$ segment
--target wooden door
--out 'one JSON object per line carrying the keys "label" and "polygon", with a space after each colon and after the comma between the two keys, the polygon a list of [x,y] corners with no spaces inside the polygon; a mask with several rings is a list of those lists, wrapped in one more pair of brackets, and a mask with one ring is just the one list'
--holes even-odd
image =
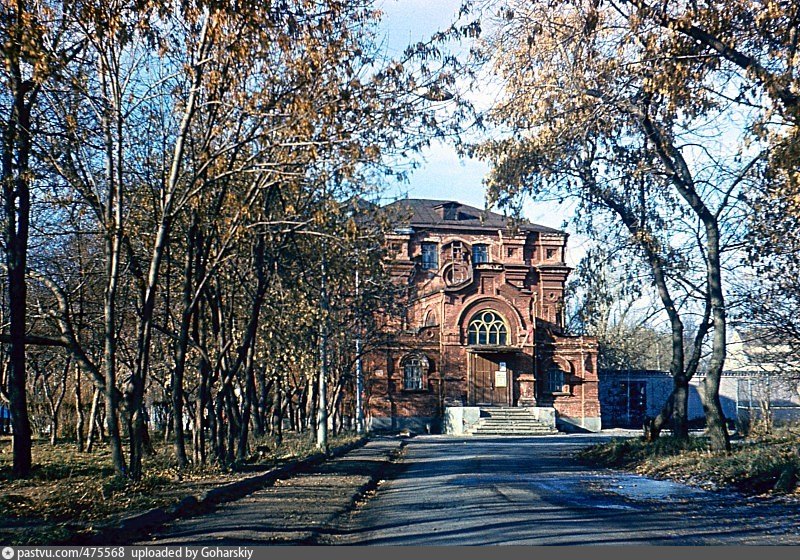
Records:
{"label": "wooden door", "polygon": [[512,379],[513,378],[509,360],[500,355],[492,354],[470,354],[471,366],[470,370],[471,374],[471,405],[501,405],[505,406],[510,404],[509,398]]}
{"label": "wooden door", "polygon": [[647,412],[647,405],[646,382],[642,381],[631,381],[628,388],[628,422],[630,427],[634,428],[638,428],[642,426]]}

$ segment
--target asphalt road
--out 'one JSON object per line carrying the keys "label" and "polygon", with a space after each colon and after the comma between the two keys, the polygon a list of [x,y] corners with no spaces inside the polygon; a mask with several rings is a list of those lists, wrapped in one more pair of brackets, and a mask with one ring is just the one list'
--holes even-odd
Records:
{"label": "asphalt road", "polygon": [[356,510],[340,518],[317,541],[335,544],[388,545],[512,545],[673,544],[677,545],[764,544],[800,544],[800,504],[745,497],[732,492],[710,492],[682,485],[604,470],[593,470],[580,465],[571,457],[578,448],[597,439],[575,435],[532,438],[478,438],[460,439],[438,436],[417,437],[408,442],[399,470]]}

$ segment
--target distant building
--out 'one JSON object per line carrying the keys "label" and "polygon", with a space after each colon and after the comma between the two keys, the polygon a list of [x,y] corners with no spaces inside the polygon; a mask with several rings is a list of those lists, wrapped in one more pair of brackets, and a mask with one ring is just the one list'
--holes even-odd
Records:
{"label": "distant building", "polygon": [[514,224],[504,216],[451,201],[409,199],[390,204],[386,210],[402,217],[394,233],[387,236],[391,272],[397,283],[408,286],[407,310],[401,324],[391,325],[396,335],[392,343],[370,355],[366,361],[368,410],[371,429],[412,429],[418,431],[442,429],[458,434],[477,418],[508,406],[528,409],[532,415],[565,429],[599,430],[601,426],[597,370],[597,342],[593,337],[573,337],[563,334],[565,281],[571,270],[565,265],[566,232],[530,223]]}
{"label": "distant building", "polygon": [[[727,419],[742,427],[769,416],[770,420],[778,424],[800,421],[800,361],[784,344],[772,342],[762,337],[743,335],[736,329],[731,329],[732,334],[727,346],[727,356],[720,384],[720,398],[723,412]],[[603,427],[641,428],[646,416],[655,417],[672,391],[673,381],[669,372],[650,370],[600,370],[600,397]],[[690,382],[688,410],[689,421],[701,421],[705,418],[700,395],[703,373],[699,372]]]}

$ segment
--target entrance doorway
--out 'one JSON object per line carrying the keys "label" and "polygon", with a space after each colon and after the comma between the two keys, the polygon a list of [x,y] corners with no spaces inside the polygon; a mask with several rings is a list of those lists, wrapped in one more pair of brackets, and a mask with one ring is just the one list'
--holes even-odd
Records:
{"label": "entrance doorway", "polygon": [[607,402],[604,406],[610,418],[611,427],[634,428],[641,428],[647,412],[647,390],[645,381],[634,380],[632,381],[624,381],[614,385],[609,392]]}
{"label": "entrance doorway", "polygon": [[469,405],[480,406],[492,405],[503,406],[508,406],[512,404],[512,388],[513,374],[510,356],[505,354],[491,353],[469,353],[469,370],[470,374],[469,387]]}

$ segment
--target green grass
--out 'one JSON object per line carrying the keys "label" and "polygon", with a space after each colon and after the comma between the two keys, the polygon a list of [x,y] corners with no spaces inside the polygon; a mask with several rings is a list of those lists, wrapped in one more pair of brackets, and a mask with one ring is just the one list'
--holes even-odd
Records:
{"label": "green grass", "polygon": [[729,454],[710,451],[706,438],[694,437],[684,441],[669,437],[663,437],[651,443],[638,439],[617,439],[587,448],[579,453],[579,459],[586,463],[598,466],[623,469],[658,478],[666,478],[713,488],[732,488],[748,494],[799,494],[798,479],[800,472],[800,438],[797,433],[786,429],[757,439],[737,442]]}

